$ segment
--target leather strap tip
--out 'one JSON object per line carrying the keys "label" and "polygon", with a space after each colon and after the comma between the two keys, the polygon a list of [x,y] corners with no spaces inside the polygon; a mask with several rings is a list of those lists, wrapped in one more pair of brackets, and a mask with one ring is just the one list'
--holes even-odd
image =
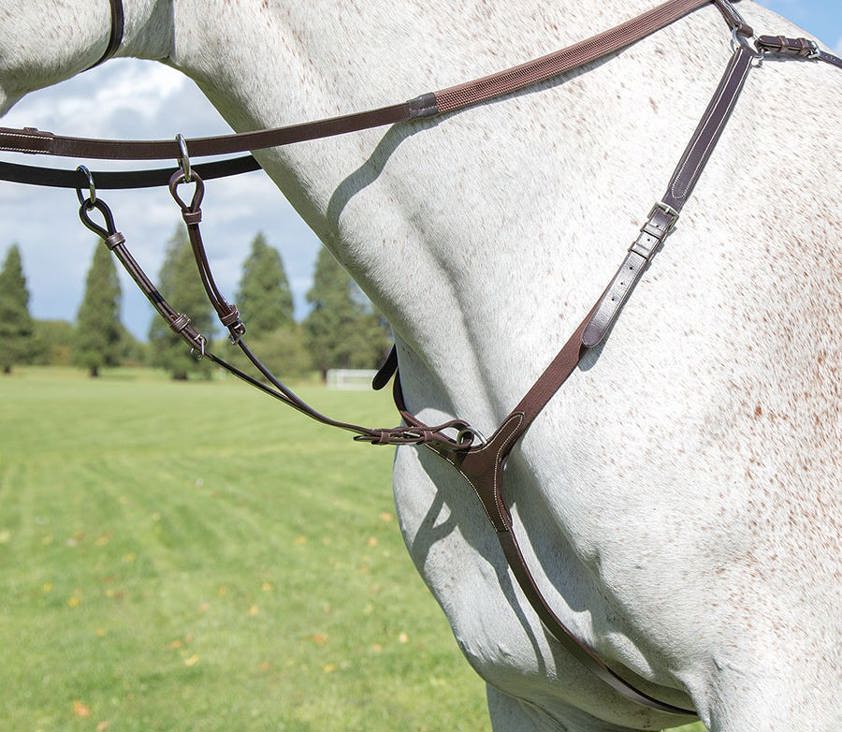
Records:
{"label": "leather strap tip", "polygon": [[367,443],[373,445],[381,444],[378,437],[374,435],[366,434],[357,434],[359,435],[354,435],[352,439],[356,442]]}
{"label": "leather strap tip", "polygon": [[382,390],[387,384],[392,375],[384,375],[378,372],[372,380],[372,389],[376,391]]}
{"label": "leather strap tip", "polygon": [[397,353],[396,349],[393,345],[386,359],[372,379],[372,388],[378,391],[385,388],[397,370],[398,366]]}
{"label": "leather strap tip", "polygon": [[581,341],[584,348],[589,349],[593,348],[599,345],[605,337],[605,330],[595,325],[589,324],[583,333]]}

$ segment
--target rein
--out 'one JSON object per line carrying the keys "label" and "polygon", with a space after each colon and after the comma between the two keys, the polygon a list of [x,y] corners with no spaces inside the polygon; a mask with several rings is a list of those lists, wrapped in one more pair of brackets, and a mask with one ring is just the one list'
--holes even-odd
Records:
{"label": "rein", "polygon": [[[761,64],[766,55],[823,62],[842,68],[842,59],[822,50],[810,39],[755,35],[729,0],[669,0],[656,8],[587,40],[513,68],[466,83],[421,95],[402,103],[363,112],[267,130],[187,140],[180,135],[173,141],[124,141],[67,137],[32,129],[0,128],[0,151],[114,160],[176,159],[177,167],[138,171],[92,172],[82,165],[76,171],[0,163],[0,180],[76,189],[82,223],[101,237],[161,316],[199,357],[205,357],[272,397],[322,423],[356,433],[354,439],[380,445],[424,445],[452,465],[476,492],[492,525],[513,575],[548,632],[587,669],[627,699],[659,712],[695,717],[695,711],[663,701],[639,689],[576,637],[551,608],[523,558],[503,492],[504,467],[512,448],[579,364],[584,354],[605,340],[621,310],[664,242],[670,236],[724,129],[752,68]],[[298,397],[259,360],[244,342],[245,326],[235,305],[228,303],[215,283],[200,231],[205,180],[256,170],[260,166],[251,155],[192,167],[190,158],[252,151],[446,114],[529,87],[619,51],[711,2],[718,8],[731,31],[733,53],[720,82],[661,199],[652,208],[613,279],[550,364],[487,442],[464,420],[456,419],[431,427],[407,410],[400,383],[397,353],[394,348],[372,384],[379,390],[393,377],[394,399],[405,425],[387,429],[371,428],[336,420],[318,412]],[[166,184],[180,209],[205,291],[223,326],[264,380],[243,371],[210,352],[207,339],[192,326],[189,316],[173,309],[133,258],[107,204],[96,194],[99,189],[139,188]],[[95,67],[115,54],[123,39],[124,15],[121,0],[111,0],[112,26],[107,46]],[[189,201],[178,193],[181,185],[195,185]],[[94,211],[103,219],[101,224],[93,220]]]}

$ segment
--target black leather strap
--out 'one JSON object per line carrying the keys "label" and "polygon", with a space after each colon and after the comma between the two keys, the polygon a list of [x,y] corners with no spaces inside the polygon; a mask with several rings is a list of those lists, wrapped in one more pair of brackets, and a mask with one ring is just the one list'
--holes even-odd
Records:
{"label": "black leather strap", "polygon": [[[0,161],[0,180],[40,186],[74,189],[88,187],[88,178],[78,170],[45,168],[5,162]],[[114,171],[91,171],[92,177],[98,190],[120,189],[136,189],[166,186],[177,167],[159,169]],[[204,181],[236,175],[261,169],[259,163],[251,155],[192,166]]]}
{"label": "black leather strap", "polygon": [[109,0],[110,4],[111,20],[111,27],[107,46],[100,58],[85,70],[89,70],[103,63],[114,55],[119,48],[123,40],[125,24],[125,15],[122,0]]}

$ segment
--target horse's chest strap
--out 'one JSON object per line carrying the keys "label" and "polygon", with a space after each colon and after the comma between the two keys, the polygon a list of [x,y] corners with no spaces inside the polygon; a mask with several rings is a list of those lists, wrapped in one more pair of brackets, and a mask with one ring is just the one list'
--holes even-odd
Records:
{"label": "horse's chest strap", "polygon": [[[443,444],[425,445],[453,466],[475,491],[497,536],[507,562],[523,593],[548,631],[589,670],[626,698],[659,711],[682,715],[696,715],[693,710],[668,703],[647,694],[607,665],[597,653],[579,640],[550,607],[525,561],[512,526],[512,519],[504,495],[505,462],[513,447],[564,382],[570,377],[587,351],[597,346],[606,338],[627,300],[657,253],[675,228],[682,209],[690,196],[722,134],[753,66],[759,65],[767,54],[828,61],[842,68],[842,61],[834,56],[826,60],[813,41],[775,36],[761,36],[757,42],[757,50],[751,48],[746,38],[734,32],[734,51],[724,74],[703,116],[673,173],[663,197],[651,210],[637,238],[631,245],[620,267],[591,310],[543,373],[488,441],[465,449],[454,450]],[[419,429],[424,425],[407,410],[397,374],[395,380],[396,402],[403,416]],[[398,367],[394,350],[375,382],[381,386]]]}

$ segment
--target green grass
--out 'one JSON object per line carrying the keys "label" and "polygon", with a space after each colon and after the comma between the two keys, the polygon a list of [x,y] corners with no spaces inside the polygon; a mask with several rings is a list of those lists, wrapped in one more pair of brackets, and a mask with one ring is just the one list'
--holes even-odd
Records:
{"label": "green grass", "polygon": [[[95,381],[68,369],[29,369],[0,380],[0,684],[0,718],[9,730],[208,731],[489,730],[482,684],[459,654],[446,622],[409,561],[394,518],[389,477],[392,451],[355,445],[346,434],[320,427],[239,384],[224,381],[173,383],[155,372],[120,370]],[[371,424],[395,423],[389,396],[308,389],[303,393],[326,411]]]}
{"label": "green grass", "polygon": [[[105,721],[109,730],[487,730],[483,687],[459,654],[446,623],[406,555],[394,517],[389,476],[392,451],[355,445],[346,434],[322,428],[236,383],[171,383],[157,375],[118,371],[95,382],[70,371],[44,369],[0,379],[0,583],[0,716],[4,730],[94,730]],[[396,421],[387,397],[309,389],[305,393],[326,410],[388,426]]]}

